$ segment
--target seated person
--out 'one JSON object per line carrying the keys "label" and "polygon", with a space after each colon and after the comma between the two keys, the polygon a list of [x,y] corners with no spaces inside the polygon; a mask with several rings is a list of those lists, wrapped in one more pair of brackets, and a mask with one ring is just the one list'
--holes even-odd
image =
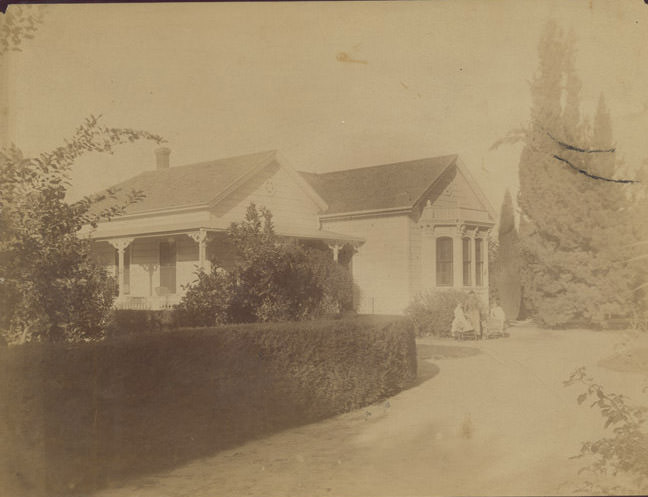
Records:
{"label": "seated person", "polygon": [[494,306],[492,307],[491,312],[491,318],[500,320],[505,321],[505,313],[504,311],[497,301],[496,301]]}
{"label": "seated person", "polygon": [[454,338],[456,338],[466,331],[473,329],[464,314],[462,304],[458,303],[454,311],[454,317],[451,328],[451,333]]}
{"label": "seated person", "polygon": [[492,330],[503,334],[506,317],[504,311],[496,300],[494,305],[491,309],[490,316],[491,320],[498,322],[498,329]]}

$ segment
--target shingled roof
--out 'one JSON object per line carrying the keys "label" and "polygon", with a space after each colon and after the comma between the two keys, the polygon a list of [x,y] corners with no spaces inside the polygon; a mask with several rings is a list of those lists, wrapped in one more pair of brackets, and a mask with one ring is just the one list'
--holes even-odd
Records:
{"label": "shingled roof", "polygon": [[[124,198],[128,192],[135,190],[143,192],[145,198],[127,208],[126,214],[131,214],[164,209],[170,209],[208,204],[215,199],[232,185],[272,162],[276,157],[276,151],[267,151],[258,153],[182,166],[178,166],[144,172],[113,187],[119,191],[117,198]],[[103,208],[103,203],[99,203],[93,208],[98,209]],[[114,201],[107,200],[106,205]]]}
{"label": "shingled roof", "polygon": [[[450,155],[319,174],[306,172],[298,173],[328,205],[325,214],[412,207],[448,167],[456,163],[457,155]],[[123,197],[132,190],[142,191],[144,199],[127,207],[126,215],[210,204],[239,182],[243,182],[256,172],[278,159],[276,150],[175,167],[144,172],[113,187],[119,191],[117,198]],[[93,207],[99,211],[103,206],[102,202]],[[115,201],[106,200],[106,205]]]}
{"label": "shingled roof", "polygon": [[457,155],[443,156],[333,172],[320,174],[302,172],[300,173],[312,186],[328,205],[327,214],[412,207],[448,167],[456,163]]}

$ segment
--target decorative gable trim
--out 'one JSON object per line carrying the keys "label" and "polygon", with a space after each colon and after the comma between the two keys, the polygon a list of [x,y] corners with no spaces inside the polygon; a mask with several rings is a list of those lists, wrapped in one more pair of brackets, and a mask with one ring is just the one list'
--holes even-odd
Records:
{"label": "decorative gable trim", "polygon": [[495,222],[497,215],[495,210],[481,189],[478,185],[461,159],[457,156],[456,164],[458,171],[463,175],[467,182],[473,193],[478,199],[486,209],[492,221]]}
{"label": "decorative gable trim", "polygon": [[422,214],[424,208],[429,201],[430,192],[441,182],[446,180],[446,175],[451,174],[452,168],[457,166],[458,157],[456,154],[453,160],[449,162],[445,169],[443,171],[426,189],[423,193],[416,201],[412,207],[412,212],[417,220]]}

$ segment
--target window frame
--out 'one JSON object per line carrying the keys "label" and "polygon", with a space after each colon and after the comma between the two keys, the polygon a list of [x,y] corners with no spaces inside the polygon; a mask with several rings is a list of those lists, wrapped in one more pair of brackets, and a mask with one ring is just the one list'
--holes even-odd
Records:
{"label": "window frame", "polygon": [[477,287],[484,287],[484,246],[485,244],[483,238],[475,238],[475,270],[476,268],[475,277],[476,281],[475,282]]}
{"label": "window frame", "polygon": [[435,252],[436,262],[436,287],[452,287],[454,284],[454,241],[452,237],[447,236],[437,237],[435,242],[436,254]]}
{"label": "window frame", "polygon": [[463,286],[472,286],[472,256],[471,237],[462,237],[462,276]]}

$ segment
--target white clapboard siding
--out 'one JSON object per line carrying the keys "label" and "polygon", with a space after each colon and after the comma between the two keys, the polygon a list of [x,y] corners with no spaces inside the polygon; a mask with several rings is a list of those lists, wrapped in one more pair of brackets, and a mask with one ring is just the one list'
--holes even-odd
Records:
{"label": "white clapboard siding", "polygon": [[409,285],[409,298],[410,300],[421,291],[422,287],[422,234],[418,224],[414,219],[408,218],[409,242],[409,276],[410,280]]}
{"label": "white clapboard siding", "polygon": [[304,231],[311,232],[318,228],[318,207],[297,182],[294,176],[277,164],[273,164],[262,171],[217,204],[212,213],[213,220],[212,225],[227,226],[233,222],[239,222],[243,220],[248,206],[252,201],[259,207],[264,206],[272,212],[276,232],[293,233]]}
{"label": "white clapboard siding", "polygon": [[130,246],[131,253],[130,276],[130,296],[149,296],[154,295],[154,288],[159,286],[159,273],[158,240],[153,238],[145,238],[141,239],[135,239]]}
{"label": "white clapboard siding", "polygon": [[324,229],[336,232],[364,237],[366,242],[359,247],[358,251],[353,257],[353,273],[358,299],[354,304],[359,313],[398,314],[403,312],[410,300],[410,266],[409,255],[410,251],[409,228],[410,220],[406,215],[400,216],[377,217],[358,219],[330,221],[325,223]]}
{"label": "white clapboard siding", "polygon": [[175,237],[176,241],[176,294],[184,294],[183,286],[187,285],[197,279],[196,272],[199,268],[199,250],[198,243],[186,235],[180,235]]}
{"label": "white clapboard siding", "polygon": [[487,212],[487,208],[481,203],[473,191],[467,180],[460,171],[455,178],[457,202],[459,207],[470,210]]}

